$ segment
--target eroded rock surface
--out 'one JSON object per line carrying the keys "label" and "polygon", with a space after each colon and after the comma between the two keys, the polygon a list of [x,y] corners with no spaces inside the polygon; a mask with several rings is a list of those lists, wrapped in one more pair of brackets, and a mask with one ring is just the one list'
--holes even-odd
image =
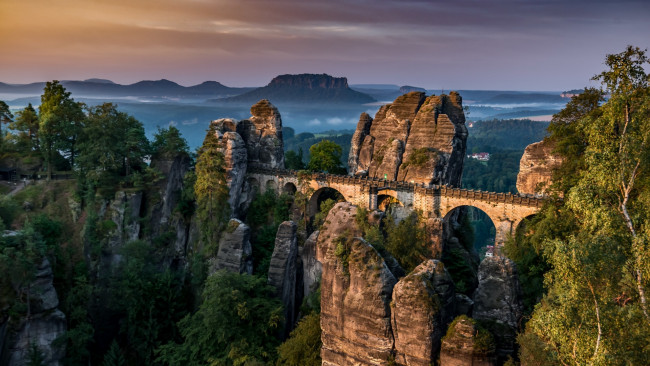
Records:
{"label": "eroded rock surface", "polygon": [[322,264],[317,260],[316,255],[318,237],[320,232],[315,230],[308,238],[300,249],[300,256],[302,260],[303,272],[303,293],[305,297],[314,291],[315,291],[321,278],[322,270]]}
{"label": "eroded rock surface", "polygon": [[447,335],[443,340],[440,355],[440,366],[465,366],[469,365],[478,366],[491,366],[496,365],[496,360],[493,349],[487,345],[485,337],[480,337],[478,330],[471,319],[467,318],[461,318],[453,324],[453,328],[448,331]]}
{"label": "eroded rock surface", "polygon": [[518,173],[516,186],[519,193],[541,195],[545,193],[552,180],[552,170],[557,167],[562,163],[562,158],[552,153],[555,147],[553,143],[545,140],[527,146],[520,161],[520,168]]}
{"label": "eroded rock surface", "polygon": [[231,272],[252,274],[253,270],[252,257],[252,247],[250,241],[250,227],[239,220],[235,219],[231,219],[228,224],[220,239],[218,252],[210,271],[212,273],[223,269]]}
{"label": "eroded rock surface", "polygon": [[519,328],[519,321],[523,312],[523,306],[521,300],[521,291],[516,266],[510,259],[494,256],[496,257],[486,257],[479,266],[478,278],[479,284],[474,296],[473,318],[479,320],[488,320],[492,325],[489,330],[495,335],[497,346],[497,352],[500,358],[504,358],[508,355],[513,355],[516,339],[516,332]]}
{"label": "eroded rock surface", "polygon": [[415,91],[400,96],[392,103],[381,107],[373,119],[366,114],[362,114],[352,141],[349,159],[350,174],[430,184],[431,183],[459,186],[462,173],[463,162],[466,146],[467,132],[462,104],[462,99],[458,93],[452,92],[448,95],[426,97],[425,93]]}
{"label": "eroded rock surface", "polygon": [[443,263],[433,259],[424,262],[396,284],[393,290],[391,306],[392,316],[392,329],[395,341],[395,361],[401,364],[429,366],[433,360],[437,359],[440,347],[440,341],[446,330],[447,324],[453,319],[455,307],[455,294],[453,281],[445,269]]}
{"label": "eroded rock surface", "polygon": [[343,202],[335,205],[330,212],[319,235],[317,255],[322,264],[321,313],[322,343],[321,355],[324,366],[345,365],[385,365],[391,356],[394,344],[391,327],[390,312],[390,304],[392,293],[396,280],[377,251],[360,237],[361,233],[355,222],[356,206]]}
{"label": "eroded rock surface", "polygon": [[7,342],[5,349],[8,354],[2,354],[4,349],[0,348],[0,362],[5,357],[8,361],[8,365],[27,365],[29,361],[29,354],[32,343],[37,346],[43,357],[42,365],[53,366],[59,366],[65,354],[65,345],[56,345],[54,341],[65,333],[67,324],[65,315],[57,308],[59,303],[57,293],[53,285],[53,275],[50,263],[47,259],[43,259],[42,263],[38,266],[35,279],[30,286],[30,294],[31,316],[28,320],[25,316],[19,319],[12,325],[6,325],[0,324],[0,330],[6,328],[4,336],[0,331],[0,344]]}
{"label": "eroded rock surface", "polygon": [[248,162],[249,166],[253,166],[267,168],[284,168],[284,156],[282,132],[282,122],[280,114],[275,106],[265,99],[263,99],[251,107],[251,112],[252,116],[248,119],[237,122],[236,130],[245,142],[248,155]]}
{"label": "eroded rock surface", "polygon": [[284,307],[285,325],[285,336],[290,332],[296,319],[296,298],[298,253],[297,236],[296,238],[297,225],[291,221],[286,221],[279,225],[276,237],[274,250],[270,262],[268,276],[268,283],[276,288],[276,293],[283,303]]}

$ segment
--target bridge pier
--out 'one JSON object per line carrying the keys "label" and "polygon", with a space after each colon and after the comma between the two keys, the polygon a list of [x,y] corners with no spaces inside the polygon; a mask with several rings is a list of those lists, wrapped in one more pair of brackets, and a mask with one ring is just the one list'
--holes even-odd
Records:
{"label": "bridge pier", "polygon": [[378,207],[378,192],[377,187],[368,186],[368,191],[369,200],[368,209],[371,210],[376,210]]}
{"label": "bridge pier", "polygon": [[495,247],[498,251],[502,248],[509,235],[513,234],[513,222],[507,219],[503,220],[498,220],[492,219],[495,226],[496,231],[495,240]]}

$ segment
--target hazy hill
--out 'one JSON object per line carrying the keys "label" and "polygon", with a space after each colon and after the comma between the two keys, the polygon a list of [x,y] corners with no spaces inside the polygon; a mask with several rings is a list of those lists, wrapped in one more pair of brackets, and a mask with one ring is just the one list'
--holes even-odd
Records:
{"label": "hazy hill", "polygon": [[254,103],[262,99],[267,99],[274,103],[292,102],[293,103],[336,103],[361,104],[375,102],[376,99],[367,94],[352,90],[348,85],[346,77],[335,77],[325,74],[301,74],[295,75],[287,74],[275,77],[268,85],[237,96],[216,100],[215,101],[250,103]]}
{"label": "hazy hill", "polygon": [[[75,96],[94,97],[158,97],[181,98],[202,98],[207,99],[211,98],[232,96],[246,92],[253,88],[232,88],[215,81],[207,81],[197,85],[186,87],[165,79],[153,81],[146,80],[127,85],[117,84],[109,80],[101,79],[89,79],[82,81],[62,81],[63,86]],[[41,95],[46,82],[27,84],[12,84],[0,83],[0,93],[13,94],[26,94]]]}

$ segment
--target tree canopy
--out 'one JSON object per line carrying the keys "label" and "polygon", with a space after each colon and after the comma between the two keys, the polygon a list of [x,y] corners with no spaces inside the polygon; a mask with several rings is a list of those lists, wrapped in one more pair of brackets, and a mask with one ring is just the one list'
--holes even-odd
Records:
{"label": "tree canopy", "polygon": [[306,168],[312,171],[318,171],[327,172],[333,174],[345,174],[346,170],[342,166],[341,160],[342,150],[341,146],[329,140],[323,140],[310,147],[310,160]]}

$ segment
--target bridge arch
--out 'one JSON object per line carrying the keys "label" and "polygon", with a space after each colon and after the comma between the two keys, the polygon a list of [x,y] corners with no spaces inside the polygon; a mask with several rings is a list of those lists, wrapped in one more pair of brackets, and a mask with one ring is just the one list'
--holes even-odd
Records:
{"label": "bridge arch", "polygon": [[293,195],[297,192],[297,188],[295,184],[292,182],[286,182],[283,187],[282,189],[282,193]]}
{"label": "bridge arch", "polygon": [[[494,248],[497,235],[498,225],[490,215],[483,210],[474,206],[468,205],[460,205],[448,211],[443,220],[443,237],[449,237],[450,234],[457,237],[463,246],[469,249],[474,248],[482,259],[488,251],[493,253],[493,250],[488,250],[488,245]],[[470,226],[473,234],[468,234],[466,226]]]}
{"label": "bridge arch", "polygon": [[251,190],[251,192],[260,192],[260,181],[253,177],[249,177],[246,181]]}
{"label": "bridge arch", "polygon": [[313,217],[319,212],[321,204],[328,199],[331,199],[337,202],[346,201],[346,199],[342,193],[335,189],[330,187],[323,187],[318,189],[314,192],[310,198],[309,203],[309,209],[308,211],[309,217]]}
{"label": "bridge arch", "polygon": [[265,186],[265,190],[267,191],[272,190],[270,191],[278,192],[278,186],[277,182],[274,179],[270,179],[266,181]]}

